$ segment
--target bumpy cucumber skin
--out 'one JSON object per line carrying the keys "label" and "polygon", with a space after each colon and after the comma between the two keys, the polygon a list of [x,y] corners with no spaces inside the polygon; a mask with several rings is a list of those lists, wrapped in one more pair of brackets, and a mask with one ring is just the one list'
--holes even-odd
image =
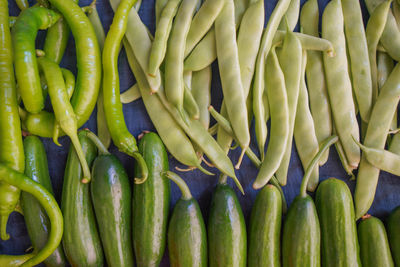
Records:
{"label": "bumpy cucumber skin", "polygon": [[396,266],[400,266],[400,206],[399,206],[391,213],[388,219],[387,224],[387,230],[391,249],[394,261],[396,265]]}
{"label": "bumpy cucumber skin", "polygon": [[244,218],[240,204],[236,195],[232,188],[226,184],[218,184],[215,189],[212,198],[208,223],[209,267],[220,267],[224,266],[229,267],[242,267],[246,266],[247,243],[246,228]]}
{"label": "bumpy cucumber skin", "polygon": [[[159,266],[161,260],[164,254],[166,243],[167,228],[170,198],[170,181],[161,174],[169,169],[168,160],[168,156],[164,145],[158,135],[154,133],[147,133],[141,139],[139,143],[139,150],[143,157],[147,165],[149,173],[146,182],[142,184],[135,184],[133,198],[133,241],[136,259],[136,263],[138,267],[146,267]],[[140,171],[137,167],[135,170],[135,176],[140,175]]]}
{"label": "bumpy cucumber skin", "polygon": [[[82,176],[82,170],[79,159],[72,145],[71,144],[69,151],[64,177],[62,193],[61,208],[64,218],[64,227],[63,244],[65,253],[70,264],[74,267],[86,266],[87,267],[96,267],[104,265],[104,257],[100,238],[98,230],[89,189],[90,185],[81,182]],[[78,135],[79,140],[83,150],[87,162],[90,168],[97,155],[97,149],[82,130]]]}
{"label": "bumpy cucumber skin", "polygon": [[313,199],[308,195],[305,196],[297,196],[293,201],[287,213],[283,228],[282,247],[282,266],[287,267],[320,267],[320,251],[321,237],[319,220]]}
{"label": "bumpy cucumber skin", "polygon": [[280,239],[281,229],[282,207],[282,199],[279,191],[274,185],[267,185],[262,189],[260,190],[257,196],[251,212],[249,231],[248,267],[275,267],[280,266]]}
{"label": "bumpy cucumber skin", "polygon": [[394,265],[393,259],[390,251],[389,244],[386,231],[384,225],[378,218],[374,217],[369,217],[361,221],[358,226],[358,235],[360,247],[360,254],[361,262],[363,267],[378,267],[382,266],[389,267],[393,267]]}
{"label": "bumpy cucumber skin", "polygon": [[171,267],[207,267],[207,239],[205,225],[198,203],[195,199],[192,198],[188,200],[180,199],[176,204],[172,213],[171,219],[169,223],[168,232],[168,247]]}
{"label": "bumpy cucumber skin", "polygon": [[132,198],[131,187],[125,170],[120,161],[112,154],[98,156],[93,163],[91,187],[91,194],[101,240],[107,263],[111,267],[134,266],[134,260],[132,244]]}
{"label": "bumpy cucumber skin", "polygon": [[[50,227],[50,223],[48,217],[38,201],[33,196],[25,192],[21,192],[21,204],[24,214],[27,230],[33,246],[37,251],[44,247],[48,238]],[[29,136],[25,138],[23,143],[25,155],[25,173],[28,177],[44,186],[52,195],[53,193],[52,186],[49,174],[46,152],[43,144],[39,138],[35,136]],[[65,257],[62,246],[61,244],[43,263],[48,267],[62,267],[66,265]]]}
{"label": "bumpy cucumber skin", "polygon": [[359,249],[353,200],[351,193],[346,183],[336,178],[330,178],[320,183],[316,193],[316,204],[321,227],[322,251],[321,249],[322,265],[328,267],[354,267],[361,266],[359,254]]}

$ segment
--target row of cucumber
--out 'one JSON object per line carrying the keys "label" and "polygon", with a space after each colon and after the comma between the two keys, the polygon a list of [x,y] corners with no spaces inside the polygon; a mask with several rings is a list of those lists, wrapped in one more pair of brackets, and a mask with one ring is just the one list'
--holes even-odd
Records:
{"label": "row of cucumber", "polygon": [[[400,207],[395,210],[389,218],[387,226],[391,250],[383,223],[378,218],[367,216],[359,223],[357,235],[352,196],[349,188],[343,181],[333,178],[323,181],[317,189],[315,201],[304,191],[295,198],[283,221],[284,199],[276,186],[267,185],[259,191],[252,210],[248,229],[236,194],[226,182],[226,177],[222,176],[213,193],[207,224],[207,229],[197,201],[193,198],[185,182],[175,173],[168,171],[168,156],[161,139],[154,133],[145,133],[139,142],[139,149],[149,167],[149,175],[146,183],[134,185],[131,193],[131,183],[120,161],[105,148],[93,133],[85,130],[79,132],[79,138],[88,163],[92,166],[92,180],[90,184],[81,183],[82,172],[79,161],[74,149],[70,148],[65,172],[61,206],[64,218],[64,234],[62,244],[45,262],[45,266],[65,266],[67,260],[73,266],[104,266],[106,261],[109,267],[135,266],[160,266],[167,242],[171,266],[287,266],[361,266],[394,266],[393,260],[400,267]],[[35,199],[24,193],[21,200],[29,235],[35,250],[40,249],[46,241],[49,223],[45,213]],[[26,157],[26,174],[43,185],[50,191],[51,187],[45,151],[40,139],[34,136],[27,136],[24,141]],[[170,183],[167,178],[173,180],[183,192],[170,215]]]}

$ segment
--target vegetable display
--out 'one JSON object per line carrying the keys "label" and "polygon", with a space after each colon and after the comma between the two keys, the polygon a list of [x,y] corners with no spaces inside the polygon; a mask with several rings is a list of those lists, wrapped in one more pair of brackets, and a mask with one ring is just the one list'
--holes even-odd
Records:
{"label": "vegetable display", "polygon": [[[399,197],[394,193],[400,185],[394,176],[400,176],[400,136],[398,122],[398,106],[400,98],[400,0],[330,0],[326,3],[316,0],[279,0],[274,2],[262,0],[111,0],[106,1],[76,0],[0,0],[0,266],[216,266],[220,267],[269,266],[396,266],[400,264],[400,234]],[[26,228],[19,229],[22,219]]]}

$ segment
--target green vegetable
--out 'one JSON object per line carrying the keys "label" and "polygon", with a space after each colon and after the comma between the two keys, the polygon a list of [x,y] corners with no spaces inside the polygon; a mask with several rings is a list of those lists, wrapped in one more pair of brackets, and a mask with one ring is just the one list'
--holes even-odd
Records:
{"label": "green vegetable", "polygon": [[322,182],[319,186],[316,193],[316,205],[321,226],[322,248],[321,254],[323,266],[349,266],[353,267],[360,266],[359,248],[357,236],[356,221],[354,213],[354,207],[351,193],[346,183],[338,179],[331,178]]}
{"label": "green vegetable", "polygon": [[281,253],[280,246],[282,207],[282,197],[276,186],[271,185],[267,185],[259,191],[252,209],[249,228],[249,237],[248,260],[247,266],[250,267],[278,267],[281,263],[280,257]]}
{"label": "green vegetable", "polygon": [[[147,181],[142,184],[135,184],[133,198],[133,241],[135,252],[137,266],[149,267],[152,266],[159,266],[161,260],[164,254],[166,243],[167,226],[170,200],[170,184],[169,180],[162,176],[162,172],[167,171],[169,167],[168,162],[168,156],[165,148],[159,136],[154,133],[147,133],[141,139],[139,145],[139,151],[143,156],[149,171],[149,175]],[[134,170],[138,174],[139,170]]]}
{"label": "green vegetable", "polygon": [[396,266],[400,266],[400,226],[399,228],[400,222],[400,206],[393,210],[388,219],[387,224],[387,231],[389,239],[391,251],[392,251],[393,258],[396,265]]}
{"label": "green vegetable", "polygon": [[110,154],[105,150],[100,150],[101,154],[95,160],[92,168],[91,195],[100,235],[106,259],[109,266],[134,266],[134,260],[132,244],[132,227],[131,212],[132,197],[131,188],[128,177],[121,163],[116,156]]}
{"label": "green vegetable", "polygon": [[166,172],[165,175],[176,183],[182,192],[182,197],[176,204],[172,213],[171,219],[169,223],[168,232],[168,248],[171,267],[177,267],[181,266],[190,267],[207,267],[207,240],[205,226],[201,212],[198,203],[192,196],[189,189],[184,181],[179,176],[172,172]]}
{"label": "green vegetable", "polygon": [[[63,244],[64,250],[69,262],[73,267],[84,266],[93,267],[102,266],[104,258],[100,238],[96,221],[89,189],[90,185],[82,183],[81,180],[83,173],[78,157],[73,147],[74,146],[70,146],[68,157],[65,170],[62,194],[61,207],[64,218],[64,229]],[[83,152],[90,167],[98,153],[96,147],[86,136],[88,131],[79,131],[78,136]]]}
{"label": "green vegetable", "polygon": [[392,256],[390,251],[388,239],[386,231],[383,222],[377,218],[366,214],[362,219],[358,226],[358,236],[360,244],[360,254],[361,258],[362,266],[367,267],[373,267],[382,266],[393,267],[394,265]]}
{"label": "green vegetable", "polygon": [[209,210],[208,227],[209,261],[209,267],[219,266],[242,267],[246,266],[247,243],[246,228],[244,218],[240,204],[236,195],[232,188],[226,183],[227,176],[221,176],[220,180],[215,189],[212,196],[211,205]]}

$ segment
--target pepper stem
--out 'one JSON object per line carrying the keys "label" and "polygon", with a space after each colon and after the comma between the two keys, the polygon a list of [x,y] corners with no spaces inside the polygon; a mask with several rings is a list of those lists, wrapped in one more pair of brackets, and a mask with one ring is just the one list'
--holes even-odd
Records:
{"label": "pepper stem", "polygon": [[86,135],[96,146],[98,148],[99,154],[104,155],[108,155],[110,154],[106,147],[104,145],[99,138],[99,137],[89,130],[87,129],[84,130]]}
{"label": "pepper stem", "polygon": [[89,183],[91,179],[91,175],[89,167],[86,160],[85,155],[83,152],[80,142],[76,133],[73,134],[69,136],[73,145],[78,156],[83,172],[82,184],[83,183]]}
{"label": "pepper stem", "polygon": [[142,155],[137,151],[132,153],[132,157],[136,160],[141,171],[141,178],[134,178],[135,184],[140,184],[144,183],[147,179],[148,175],[148,170],[147,165]]}
{"label": "pepper stem", "polygon": [[9,214],[5,214],[7,215],[0,215],[0,238],[4,241],[9,239],[10,237],[6,230],[7,226],[7,225]]}
{"label": "pepper stem", "polygon": [[187,185],[183,179],[175,173],[170,171],[165,171],[167,172],[163,172],[163,176],[164,175],[169,179],[173,181],[179,188],[181,190],[182,196],[181,198],[185,200],[188,200],[192,198],[192,195]]}
{"label": "pepper stem", "polygon": [[310,163],[307,168],[302,181],[300,189],[300,195],[304,198],[307,194],[307,187],[309,179],[313,170],[320,160],[320,159],[324,153],[330,146],[338,141],[338,137],[336,135],[332,135],[334,136],[329,137],[323,141],[319,150]]}

